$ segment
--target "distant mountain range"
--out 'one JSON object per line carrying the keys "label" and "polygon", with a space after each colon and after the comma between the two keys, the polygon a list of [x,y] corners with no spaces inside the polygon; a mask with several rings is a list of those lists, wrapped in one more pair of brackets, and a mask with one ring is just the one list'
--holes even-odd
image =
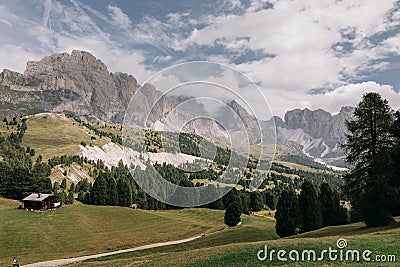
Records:
{"label": "distant mountain range", "polygon": [[[345,136],[346,130],[345,121],[353,118],[354,107],[342,107],[339,113],[335,115],[321,109],[312,111],[308,109],[297,109],[287,112],[283,121],[280,117],[273,117],[277,130],[277,142],[281,144],[287,145],[301,151],[306,155],[318,158],[334,158],[343,156],[343,151],[340,146],[340,145],[345,143]],[[272,124],[270,122],[266,124]]]}
{"label": "distant mountain range", "polygon": [[[173,116],[174,120],[183,121],[188,118],[193,110],[187,109],[178,113],[174,113],[174,108],[179,99],[163,97],[161,93],[151,84],[140,86],[132,75],[118,72],[114,73],[109,72],[105,64],[89,53],[84,51],[72,51],[72,54],[64,53],[48,56],[37,62],[28,62],[24,74],[5,69],[0,75],[0,110],[15,111],[23,113],[56,112],[73,114],[89,121],[101,120],[107,122],[122,123],[126,109],[133,95],[139,92],[144,100],[136,103],[138,110],[149,108],[154,99],[160,98],[149,117],[150,123],[159,124],[168,116]],[[338,114],[333,115],[323,110],[296,109],[287,112],[283,118],[274,117],[267,121],[261,121],[259,129],[257,120],[249,115],[247,111],[236,101],[232,101],[227,104],[239,117],[249,131],[249,138],[251,143],[256,144],[261,142],[260,131],[267,132],[272,130],[275,124],[277,131],[277,143],[294,151],[315,158],[333,159],[343,157],[343,152],[339,145],[345,141],[345,120],[351,120],[354,107],[343,107]],[[238,126],[231,116],[225,110],[221,110],[219,118],[229,129],[223,129],[221,125],[212,120],[192,121],[185,126],[188,131],[203,135],[208,134],[220,137],[226,136],[225,130],[233,133],[238,130]],[[190,108],[207,116],[207,110],[199,102]],[[138,121],[142,120],[143,113],[131,114]]]}

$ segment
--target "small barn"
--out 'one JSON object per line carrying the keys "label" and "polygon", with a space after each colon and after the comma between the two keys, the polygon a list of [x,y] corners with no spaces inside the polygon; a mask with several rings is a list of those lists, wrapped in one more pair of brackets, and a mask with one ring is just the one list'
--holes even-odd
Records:
{"label": "small barn", "polygon": [[23,205],[22,208],[30,210],[46,210],[60,207],[62,205],[59,201],[59,197],[51,194],[49,194],[33,193],[22,200]]}

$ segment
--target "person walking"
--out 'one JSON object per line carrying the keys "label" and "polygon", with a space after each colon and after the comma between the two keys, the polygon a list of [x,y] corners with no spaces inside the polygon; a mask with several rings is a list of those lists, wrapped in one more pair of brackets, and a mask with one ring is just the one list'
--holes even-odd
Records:
{"label": "person walking", "polygon": [[18,260],[15,256],[13,259],[13,267],[19,267],[20,266],[19,263],[19,258]]}

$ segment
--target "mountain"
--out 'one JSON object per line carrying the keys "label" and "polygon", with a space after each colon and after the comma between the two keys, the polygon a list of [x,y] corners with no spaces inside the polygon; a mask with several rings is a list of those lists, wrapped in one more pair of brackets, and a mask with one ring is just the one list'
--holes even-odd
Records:
{"label": "mountain", "polygon": [[0,99],[0,108],[11,108],[28,113],[34,113],[46,111],[70,113],[89,118],[95,118],[106,121],[121,122],[123,118],[125,109],[134,93],[140,87],[135,78],[131,75],[118,72],[114,73],[109,72],[105,64],[89,53],[84,51],[72,51],[72,54],[64,53],[48,56],[37,62],[31,61],[27,63],[25,72],[22,74],[5,69],[0,75],[1,94]]}
{"label": "mountain", "polygon": [[229,131],[231,135],[234,135],[234,140],[243,142],[243,138],[248,138],[250,144],[257,144],[261,142],[261,130],[257,120],[248,113],[244,107],[235,100],[231,100],[223,107],[219,110],[217,118]]}
{"label": "mountain", "polygon": [[353,118],[354,107],[342,107],[339,113],[335,115],[321,109],[316,110],[302,109],[304,110],[297,109],[289,111],[284,115],[284,120],[278,117],[274,117],[269,121],[263,124],[266,127],[271,127],[273,120],[277,130],[277,143],[291,147],[296,150],[300,151],[304,154],[316,158],[335,158],[344,156],[344,152],[339,146],[345,142],[346,127],[344,122]]}
{"label": "mountain", "polygon": [[[354,107],[343,107],[338,114],[333,115],[323,110],[296,109],[287,112],[283,118],[273,117],[268,121],[256,121],[239,102],[232,100],[217,112],[218,123],[206,117],[211,117],[204,105],[189,96],[165,96],[151,84],[140,86],[132,75],[118,72],[114,73],[109,72],[105,64],[88,52],[74,50],[71,54],[67,53],[54,54],[46,57],[39,61],[29,61],[23,74],[5,69],[0,75],[0,110],[12,110],[25,113],[54,112],[63,113],[71,113],[81,118],[91,121],[101,120],[107,122],[122,123],[128,105],[133,95],[137,94],[131,106],[131,119],[135,124],[162,130],[182,130],[205,136],[211,136],[221,138],[226,140],[228,131],[234,141],[242,142],[244,135],[243,127],[247,128],[250,144],[259,144],[262,130],[264,143],[270,144],[276,127],[277,143],[308,156],[316,158],[332,159],[343,157],[343,152],[339,144],[344,143],[346,130],[344,122],[352,118]],[[145,120],[148,125],[142,125]]]}

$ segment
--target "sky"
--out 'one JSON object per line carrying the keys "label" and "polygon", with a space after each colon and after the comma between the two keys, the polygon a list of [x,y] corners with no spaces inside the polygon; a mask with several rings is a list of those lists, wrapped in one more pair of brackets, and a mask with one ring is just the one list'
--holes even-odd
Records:
{"label": "sky", "polygon": [[[323,109],[337,114],[342,106],[356,106],[365,92],[374,91],[381,93],[395,109],[400,108],[400,2],[391,0],[273,0],[269,1],[227,0],[178,0],[174,1],[156,0],[135,1],[121,0],[31,0],[0,0],[0,67],[23,72],[27,61],[39,60],[47,55],[75,50],[86,50],[104,62],[112,72],[120,71],[134,75],[138,82],[142,83],[159,71],[176,64],[194,61],[209,61],[227,65],[240,71],[256,84],[267,100],[273,115],[283,116],[286,111],[296,108]],[[189,79],[195,70],[188,69],[184,79]],[[254,106],[257,110],[261,105],[255,100]]]}

